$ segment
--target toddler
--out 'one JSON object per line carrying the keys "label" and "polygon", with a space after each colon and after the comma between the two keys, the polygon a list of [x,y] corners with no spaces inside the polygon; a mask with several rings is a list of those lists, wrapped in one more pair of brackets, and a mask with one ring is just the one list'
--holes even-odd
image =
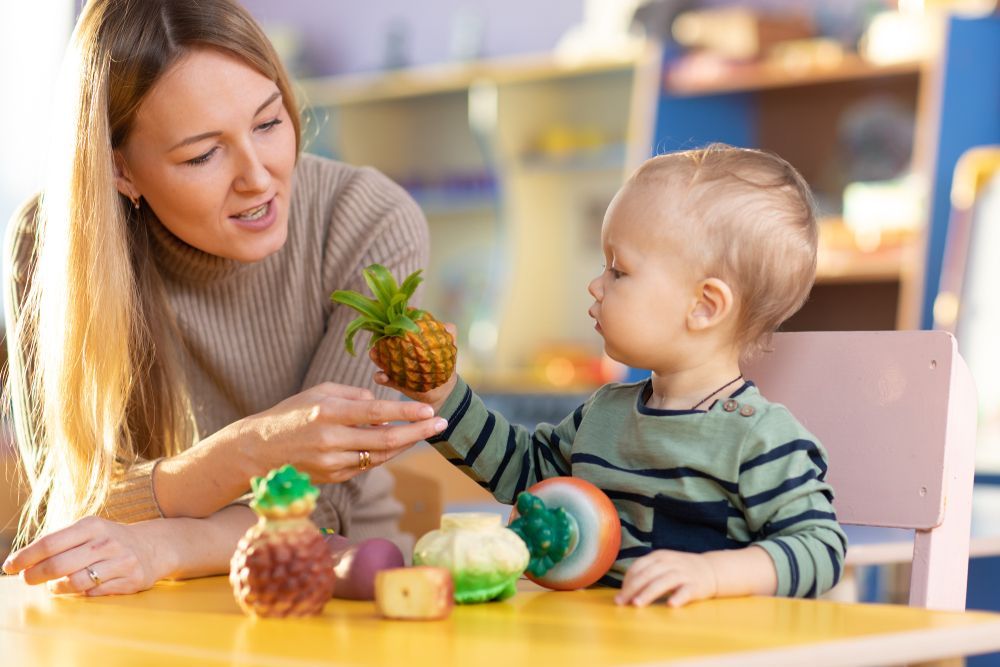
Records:
{"label": "toddler", "polygon": [[[544,478],[570,475],[586,479],[605,491],[619,511],[623,542],[616,562],[601,583],[621,588],[615,601],[642,606],[666,596],[673,607],[704,598],[755,594],[816,597],[839,580],[847,543],[834,513],[824,448],[782,405],[770,403],[740,371],[740,360],[761,350],[777,327],[804,304],[816,274],[817,227],[808,186],[789,163],[764,151],[715,146],[654,157],[637,170],[611,201],[601,230],[605,269],[587,287],[594,300],[589,310],[608,356],[631,367],[652,370],[649,380],[605,385],[558,425],[540,424],[533,433],[489,410],[457,374],[436,390],[410,397],[433,405],[450,426],[428,442],[502,502],[513,503],[519,493]],[[388,378],[378,371],[375,382],[388,385]]]}

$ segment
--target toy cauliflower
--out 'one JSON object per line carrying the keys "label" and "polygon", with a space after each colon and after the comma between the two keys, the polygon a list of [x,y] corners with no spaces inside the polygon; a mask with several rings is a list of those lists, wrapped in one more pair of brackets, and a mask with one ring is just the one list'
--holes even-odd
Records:
{"label": "toy cauliflower", "polygon": [[453,513],[442,515],[440,529],[429,532],[420,538],[414,548],[413,565],[439,567],[450,571],[453,581],[455,601],[462,604],[501,600],[511,597],[516,593],[516,582],[529,562],[529,553],[523,541],[513,532],[502,525],[500,515],[484,513]]}
{"label": "toy cauliflower", "polygon": [[263,617],[305,616],[319,614],[332,595],[334,584],[334,572],[330,551],[321,533],[309,518],[319,492],[310,482],[308,476],[289,465],[271,471],[266,477],[254,477],[251,482],[254,498],[249,505],[260,517],[258,523],[249,529],[241,539],[230,562],[230,580],[236,600],[246,614]]}
{"label": "toy cauliflower", "polygon": [[364,278],[375,298],[369,298],[357,292],[346,290],[335,291],[331,296],[331,300],[357,310],[361,315],[350,323],[346,331],[345,346],[350,354],[355,355],[353,339],[358,332],[363,330],[371,332],[369,347],[373,352],[373,360],[398,387],[417,392],[426,392],[445,383],[454,372],[457,350],[452,337],[443,324],[424,311],[409,307],[408,303],[421,279],[419,270],[410,275],[399,285],[388,270],[379,264],[372,264],[363,271]]}

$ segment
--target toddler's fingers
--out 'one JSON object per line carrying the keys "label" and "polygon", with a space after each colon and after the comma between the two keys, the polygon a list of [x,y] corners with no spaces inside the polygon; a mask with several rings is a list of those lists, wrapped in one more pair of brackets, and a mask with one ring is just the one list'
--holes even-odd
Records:
{"label": "toddler's fingers", "polygon": [[390,379],[388,375],[383,371],[378,371],[373,374],[373,381],[377,384],[407,395],[413,394],[413,392],[402,388]]}
{"label": "toddler's fingers", "polygon": [[663,560],[660,551],[654,551],[635,560],[629,567],[626,574],[626,581],[630,576],[634,577],[638,575],[649,568],[658,566]]}
{"label": "toddler's fingers", "polygon": [[684,582],[680,574],[676,572],[670,572],[665,575],[651,580],[632,597],[630,604],[639,607],[645,607],[675,590],[683,587]]}
{"label": "toddler's fingers", "polygon": [[683,606],[690,602],[694,599],[692,586],[688,584],[684,584],[674,590],[667,601],[668,605],[673,608],[678,608]]}
{"label": "toddler's fingers", "polygon": [[653,581],[668,576],[672,570],[655,560],[646,563],[644,567],[638,567],[640,564],[639,560],[629,568],[623,581],[621,592],[616,597],[616,601],[621,600],[620,604],[626,604],[633,600],[637,595]]}

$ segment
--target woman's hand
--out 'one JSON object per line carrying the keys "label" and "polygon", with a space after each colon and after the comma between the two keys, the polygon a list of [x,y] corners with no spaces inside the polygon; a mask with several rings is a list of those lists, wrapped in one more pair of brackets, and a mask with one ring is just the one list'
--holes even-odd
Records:
{"label": "woman's hand", "polygon": [[3,571],[9,574],[21,574],[25,582],[34,585],[46,582],[50,591],[59,594],[80,594],[91,596],[134,593],[147,589],[171,571],[172,550],[160,548],[149,542],[138,524],[125,525],[94,517],[86,517],[68,527],[45,536],[10,555],[3,565]]}
{"label": "woman's hand", "polygon": [[293,396],[269,410],[250,416],[234,425],[238,430],[242,453],[258,463],[256,474],[262,475],[272,468],[288,463],[305,472],[317,483],[344,482],[370,467],[381,465],[414,444],[444,430],[448,422],[435,416],[432,406],[406,401],[376,400],[369,390],[330,383],[325,383]]}
{"label": "woman's hand", "polygon": [[49,534],[10,555],[3,565],[4,573],[21,575],[28,584],[46,583],[52,592],[92,596],[135,593],[148,589],[160,579],[197,577],[228,572],[230,560],[240,538],[257,519],[255,512],[243,505],[231,505],[203,519],[178,518],[149,520],[131,524],[121,524],[95,517],[83,518],[66,528]]}
{"label": "woman's hand", "polygon": [[324,383],[303,391],[262,412],[246,417],[219,430],[183,453],[160,460],[153,474],[154,495],[164,517],[206,517],[226,506],[248,490],[252,477],[265,475],[273,469],[288,463],[309,474],[314,484],[343,482],[374,466],[381,465],[417,442],[433,436],[447,427],[445,420],[435,417],[431,406],[407,401],[375,400],[373,394],[365,389],[330,383]]}

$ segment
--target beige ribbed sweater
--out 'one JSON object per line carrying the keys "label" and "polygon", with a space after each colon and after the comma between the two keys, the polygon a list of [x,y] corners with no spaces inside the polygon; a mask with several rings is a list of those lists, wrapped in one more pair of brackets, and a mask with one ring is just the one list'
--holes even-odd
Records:
{"label": "beige ribbed sweater", "polygon": [[[364,290],[361,268],[378,261],[400,277],[427,265],[429,241],[426,221],[420,209],[404,190],[372,168],[357,168],[315,156],[302,155],[295,170],[287,241],[281,250],[259,262],[246,264],[210,255],[188,245],[155,222],[152,234],[166,289],[182,334],[182,366],[187,380],[199,436],[204,437],[237,420],[269,408],[304,389],[326,381],[368,387],[383,397],[387,392],[371,382],[373,367],[365,354],[349,357],[343,347],[344,332],[354,312],[331,303],[329,296],[334,289]],[[392,495],[392,476],[377,468],[346,483],[324,485],[312,520],[356,539],[381,535],[402,541],[397,524],[402,508]],[[142,461],[114,480],[106,516],[128,523],[161,516],[153,493],[152,473],[158,461]],[[6,294],[18,303],[25,292],[34,245],[33,215],[27,212],[10,227],[8,241],[10,284]]]}

